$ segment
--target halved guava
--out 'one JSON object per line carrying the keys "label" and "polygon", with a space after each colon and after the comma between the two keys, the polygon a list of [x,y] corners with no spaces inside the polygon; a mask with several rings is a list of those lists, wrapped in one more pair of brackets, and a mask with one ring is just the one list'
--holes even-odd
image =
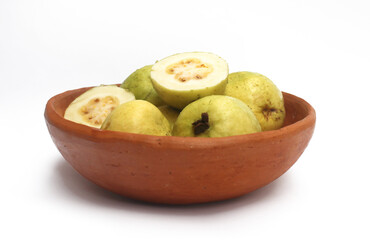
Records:
{"label": "halved guava", "polygon": [[89,90],[82,94],[73,101],[68,107],[65,112],[64,117],[65,118],[71,121],[93,127],[100,128],[102,124],[108,115],[119,105],[126,102],[130,101],[135,100],[135,96],[130,92],[124,89],[114,85],[110,85],[108,86],[101,86],[95,87]]}
{"label": "halved guava", "polygon": [[169,105],[178,109],[182,109],[191,102],[200,98],[211,95],[223,94],[227,82],[228,70],[228,65],[226,61],[215,54],[203,52],[190,52],[172,55],[157,62],[152,66],[151,77],[154,88],[163,101]]}

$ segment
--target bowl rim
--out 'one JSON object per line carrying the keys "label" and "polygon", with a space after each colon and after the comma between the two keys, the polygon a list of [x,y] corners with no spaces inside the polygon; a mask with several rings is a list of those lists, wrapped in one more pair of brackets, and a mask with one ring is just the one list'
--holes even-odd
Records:
{"label": "bowl rim", "polygon": [[234,145],[240,143],[263,141],[267,139],[275,139],[287,134],[293,134],[314,126],[316,119],[316,113],[313,107],[303,99],[292,94],[284,92],[282,92],[284,97],[290,97],[303,104],[303,106],[307,108],[308,113],[306,117],[296,122],[279,129],[242,135],[238,135],[225,137],[209,138],[190,137],[168,136],[156,136],[150,135],[104,130],[69,121],[55,111],[55,103],[58,99],[77,91],[87,90],[93,87],[84,87],[63,92],[52,97],[48,101],[45,108],[44,116],[47,123],[61,130],[94,142],[119,141],[129,141],[143,144],[172,146],[172,148],[183,149],[196,148],[210,148],[222,145]]}

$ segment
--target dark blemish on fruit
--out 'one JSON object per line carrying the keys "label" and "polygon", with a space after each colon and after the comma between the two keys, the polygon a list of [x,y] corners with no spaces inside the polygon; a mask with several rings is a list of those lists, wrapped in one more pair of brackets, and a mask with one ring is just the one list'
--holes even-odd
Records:
{"label": "dark blemish on fruit", "polygon": [[268,120],[271,116],[274,112],[275,113],[279,112],[279,109],[273,108],[269,108],[269,106],[268,105],[264,106],[264,107],[262,111],[262,113],[265,119]]}
{"label": "dark blemish on fruit", "polygon": [[172,173],[173,172],[169,171],[169,175],[172,175]]}
{"label": "dark blemish on fruit", "polygon": [[209,122],[209,117],[207,112],[201,114],[201,119],[196,121],[192,123],[193,127],[194,135],[198,135],[204,132],[210,127]]}

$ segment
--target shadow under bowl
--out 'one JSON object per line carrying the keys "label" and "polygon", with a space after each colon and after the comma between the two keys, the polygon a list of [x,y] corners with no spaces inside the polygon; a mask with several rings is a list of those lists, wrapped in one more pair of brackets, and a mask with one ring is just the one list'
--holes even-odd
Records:
{"label": "shadow under bowl", "polygon": [[82,88],[62,93],[51,98],[46,105],[45,114],[46,123],[50,134],[56,146],[64,158],[83,176],[98,185],[113,192],[135,199],[150,202],[170,204],[187,204],[217,201],[238,197],[262,187],[275,180],[288,170],[298,159],[310,141],[314,130],[316,117],[314,109],[303,99],[287,93],[283,93],[286,111],[286,117],[284,125],[281,129],[244,135],[218,138],[206,138],[163,136],[155,136],[102,130],[75,123],[63,118],[64,113],[70,102],[90,88]]}

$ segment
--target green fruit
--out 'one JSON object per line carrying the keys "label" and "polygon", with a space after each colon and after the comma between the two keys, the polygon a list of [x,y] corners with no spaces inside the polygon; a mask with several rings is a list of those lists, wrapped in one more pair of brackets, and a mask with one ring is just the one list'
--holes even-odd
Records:
{"label": "green fruit", "polygon": [[173,130],[173,136],[196,137],[222,137],[260,132],[261,130],[260,124],[248,106],[239,100],[228,96],[215,95],[202,98],[186,106],[181,112],[175,123]]}
{"label": "green fruit", "polygon": [[100,128],[101,125],[106,118],[114,108],[123,103],[130,101],[135,100],[134,95],[126,90],[121,88],[114,85],[110,85],[108,86],[101,86],[92,88],[79,96],[69,105],[65,112],[64,117],[65,118],[71,121],[93,127]]}
{"label": "green fruit", "polygon": [[235,73],[231,73],[228,78],[228,83],[225,90],[225,95],[231,96],[240,99],[250,107],[260,123],[261,127],[263,131],[274,130],[282,127],[285,119],[285,110],[283,96],[281,92],[271,80],[261,74],[250,72],[237,72]]}
{"label": "green fruit", "polygon": [[203,97],[211,95],[223,94],[227,82],[228,70],[228,66],[227,62],[215,54],[200,52],[192,52],[188,53],[183,53],[172,55],[157,62],[152,66],[151,77],[153,85],[158,94],[165,103],[178,109],[182,109],[191,102]]}
{"label": "green fruit", "polygon": [[177,119],[177,118],[180,113],[180,111],[171,107],[167,105],[165,105],[158,107],[158,108],[166,118],[169,121],[171,129],[172,131],[174,123]]}
{"label": "green fruit", "polygon": [[122,82],[121,87],[128,90],[134,94],[136,99],[139,100],[144,100],[148,101],[157,106],[160,106],[165,104],[158,95],[156,91],[154,89],[151,81],[150,74],[152,67],[152,65],[148,65],[139,69],[138,69],[125,79],[123,83]]}
{"label": "green fruit", "polygon": [[117,107],[106,119],[100,128],[104,130],[119,131],[133,133],[152,135],[161,136],[169,136],[171,131],[169,122],[156,106],[144,100],[135,100],[123,104]]}

